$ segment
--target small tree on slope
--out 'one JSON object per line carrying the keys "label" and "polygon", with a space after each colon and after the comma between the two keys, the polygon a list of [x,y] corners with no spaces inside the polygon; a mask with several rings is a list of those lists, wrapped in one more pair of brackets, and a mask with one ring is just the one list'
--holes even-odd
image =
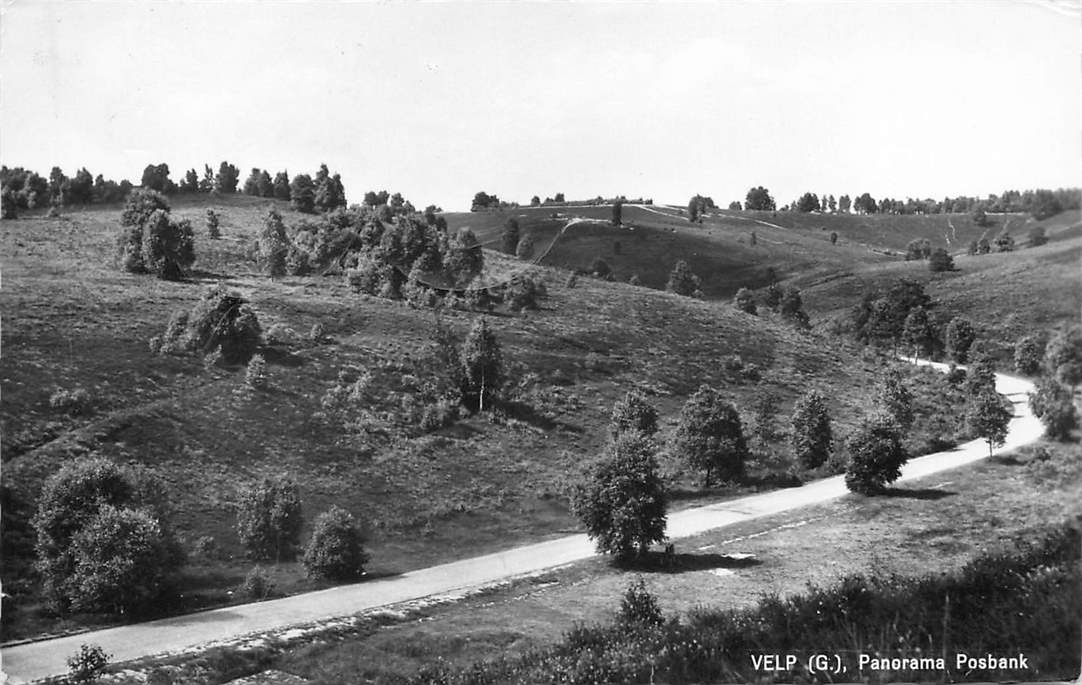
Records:
{"label": "small tree on slope", "polygon": [[897,480],[901,474],[900,468],[909,460],[901,441],[901,435],[898,425],[888,416],[880,414],[863,419],[856,432],[849,437],[846,444],[850,455],[850,461],[846,471],[845,480],[847,488],[860,494],[871,495],[880,492],[889,484]]}
{"label": "small tree on slope", "polygon": [[743,475],[748,451],[739,414],[732,404],[724,400],[716,390],[704,385],[692,395],[682,409],[672,448],[672,454],[704,473],[704,484],[709,488],[715,474],[723,481],[738,481]]}
{"label": "small tree on slope", "polygon": [[818,391],[812,390],[807,393],[796,402],[790,424],[791,428],[790,439],[794,459],[805,468],[815,468],[824,463],[830,454],[833,438],[830,418],[824,397]]}

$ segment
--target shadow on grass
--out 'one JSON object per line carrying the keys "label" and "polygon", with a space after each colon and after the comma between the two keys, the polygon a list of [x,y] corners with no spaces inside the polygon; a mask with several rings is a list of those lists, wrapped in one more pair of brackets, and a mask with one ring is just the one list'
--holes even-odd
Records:
{"label": "shadow on grass", "polygon": [[885,497],[924,500],[939,500],[951,496],[957,495],[957,493],[949,490],[925,488],[921,489],[889,488],[880,493]]}
{"label": "shadow on grass", "polygon": [[990,462],[997,464],[1009,466],[1022,466],[1024,463],[1012,455],[996,455],[989,458]]}
{"label": "shadow on grass", "polygon": [[296,368],[300,366],[304,363],[304,359],[298,355],[286,350],[281,349],[273,346],[267,345],[260,350],[268,364],[272,364],[288,368]]}
{"label": "shadow on grass", "polygon": [[534,427],[547,431],[558,429],[575,433],[582,433],[584,429],[575,425],[547,417],[541,414],[533,407],[526,403],[514,401],[506,401],[502,405],[508,416]]}
{"label": "shadow on grass", "polygon": [[190,283],[196,285],[205,285],[209,282],[214,283],[231,280],[235,277],[230,274],[222,274],[199,269],[196,269],[188,272],[187,277],[184,282]]}
{"label": "shadow on grass", "polygon": [[736,569],[753,567],[762,564],[759,560],[751,557],[741,558],[713,553],[698,554],[684,553],[666,554],[665,552],[651,551],[645,555],[614,564],[620,569],[644,573],[680,573],[704,571],[719,569]]}

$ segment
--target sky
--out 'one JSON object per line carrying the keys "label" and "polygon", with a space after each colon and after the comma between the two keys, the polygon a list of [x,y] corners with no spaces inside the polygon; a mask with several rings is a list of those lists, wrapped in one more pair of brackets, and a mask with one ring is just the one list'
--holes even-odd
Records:
{"label": "sky", "polygon": [[723,205],[743,198],[751,186],[765,185],[782,206],[804,193],[928,197],[996,194],[1007,188],[1082,186],[1082,0],[965,2],[532,2],[195,2],[3,0],[0,22],[0,162],[47,172],[55,165],[138,182],[146,164],[166,162],[175,181],[188,169],[229,160],[247,174],[252,167],[313,173],[322,162],[341,174],[351,203],[373,188],[401,192],[416,205],[463,211],[478,190],[523,203],[562,192],[570,199],[621,195],[682,204],[698,192]]}

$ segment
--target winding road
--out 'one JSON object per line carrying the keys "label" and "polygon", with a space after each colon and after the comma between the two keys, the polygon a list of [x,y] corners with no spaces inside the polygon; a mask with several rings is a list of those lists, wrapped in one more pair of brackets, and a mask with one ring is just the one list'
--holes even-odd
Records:
{"label": "winding road", "polygon": [[[0,650],[5,683],[22,683],[66,673],[66,659],[84,643],[100,644],[111,655],[114,663],[243,636],[347,616],[367,610],[486,585],[591,557],[596,552],[585,535],[576,535],[518,547],[501,552],[409,572],[402,575],[278,599],[23,644]],[[841,475],[794,487],[672,513],[667,519],[670,538],[682,538],[737,523],[835,499],[848,493]],[[1030,381],[996,373],[996,390],[1010,399],[1015,407],[1005,444],[995,452],[1011,450],[1039,439],[1044,429],[1028,408],[1027,393],[1034,389]],[[912,459],[903,469],[900,481],[908,481],[978,461],[989,456],[987,443],[977,439],[950,450]],[[946,370],[944,365],[919,360],[918,364]]]}

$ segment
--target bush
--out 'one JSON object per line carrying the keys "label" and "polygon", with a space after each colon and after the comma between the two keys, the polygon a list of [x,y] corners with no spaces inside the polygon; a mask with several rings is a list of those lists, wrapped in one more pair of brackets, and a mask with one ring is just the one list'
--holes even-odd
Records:
{"label": "bush", "polygon": [[929,258],[929,270],[932,272],[940,272],[951,271],[955,268],[952,256],[944,248],[936,248],[931,254]]}
{"label": "bush", "polygon": [[82,644],[77,652],[67,659],[67,663],[69,670],[68,678],[71,683],[80,684],[86,684],[95,683],[105,671],[111,656],[99,645]]}
{"label": "bush", "polygon": [[679,260],[676,264],[671,272],[666,286],[666,290],[684,296],[694,296],[695,292],[699,291],[700,285],[700,280],[691,270],[687,262],[683,260]]}
{"label": "bush", "polygon": [[293,558],[299,545],[303,520],[298,486],[291,478],[279,477],[274,479],[266,478],[260,483],[247,489],[242,493],[237,516],[237,532],[242,544],[247,548],[251,557],[257,560],[279,560]]}
{"label": "bush", "polygon": [[340,581],[354,580],[363,575],[364,565],[368,560],[368,556],[363,549],[363,537],[352,515],[343,509],[333,505],[332,508],[318,516],[315,522],[313,532],[303,557],[304,566],[309,576]]}
{"label": "bush", "polygon": [[909,458],[902,445],[900,428],[891,417],[884,415],[876,415],[870,418],[864,418],[855,433],[849,437],[846,443],[850,455],[850,459],[845,478],[846,485],[851,491],[867,495],[872,495],[882,491],[886,485],[894,482],[901,474],[901,468]]}
{"label": "bush", "polygon": [[212,239],[217,239],[221,237],[219,218],[216,212],[212,209],[206,209],[205,224],[208,236]]}
{"label": "bush", "polygon": [[904,382],[901,372],[896,368],[890,368],[883,375],[882,380],[877,389],[876,400],[879,409],[892,419],[904,433],[912,427],[914,420],[913,399],[912,394]]}
{"label": "bush", "polygon": [[1045,428],[1045,436],[1052,440],[1067,441],[1071,438],[1071,432],[1079,427],[1079,419],[1076,407],[1069,397],[1062,398],[1046,407],[1040,418]]}
{"label": "bush", "polygon": [[945,339],[947,353],[952,360],[960,364],[966,363],[969,350],[976,338],[976,333],[971,323],[964,318],[956,317],[947,324]]}
{"label": "bush", "polygon": [[238,589],[238,593],[245,598],[258,601],[264,600],[270,596],[274,590],[274,586],[265,570],[261,567],[256,565],[247,573],[242,583]]}
{"label": "bush", "polygon": [[247,301],[238,293],[229,291],[220,285],[206,292],[188,313],[178,312],[173,315],[163,336],[163,349],[175,347],[193,350],[204,355],[219,351],[224,362],[231,364],[247,363],[261,342],[261,330],[256,313],[247,306]]}
{"label": "bush", "polygon": [[167,588],[172,575],[184,560],[164,520],[163,498],[156,480],[142,473],[101,458],[93,457],[69,462],[47,480],[42,488],[33,522],[36,536],[37,569],[42,579],[45,593],[60,611],[76,608],[93,611],[122,611],[147,609]]}
{"label": "bush", "polygon": [[483,411],[486,405],[498,399],[499,391],[503,381],[503,362],[499,343],[484,318],[480,318],[473,326],[463,343],[460,356],[463,370],[463,398],[469,405]]}
{"label": "bush", "polygon": [[245,379],[246,384],[251,387],[257,389],[262,389],[266,388],[268,384],[267,371],[267,364],[262,354],[254,354],[249,361],[247,365]]}
{"label": "bush", "polygon": [[90,393],[86,390],[82,388],[75,388],[71,390],[59,389],[52,394],[49,399],[49,404],[50,408],[63,411],[73,416],[78,416],[88,413],[91,407],[92,402]]}
{"label": "bush", "polygon": [[527,274],[516,274],[507,285],[504,297],[507,304],[512,311],[534,310],[538,309],[538,299],[545,294],[544,283],[535,277]]}
{"label": "bush", "polygon": [[[291,244],[281,214],[273,207],[264,218],[263,226],[256,240],[256,253],[261,269],[270,276],[280,276],[287,273],[287,258],[290,253]],[[293,263],[295,269],[298,264]]]}
{"label": "bush", "polygon": [[138,189],[129,194],[121,220],[122,229],[118,241],[119,258],[124,270],[135,273],[154,273],[160,278],[168,280],[178,280],[195,261],[194,246],[194,236],[189,220],[175,221],[171,218],[169,205],[164,196],[154,190]]}
{"label": "bush", "polygon": [[1028,242],[1030,247],[1034,247],[1044,245],[1049,241],[1046,233],[1046,229],[1042,226],[1033,226],[1028,233]]}
{"label": "bush", "polygon": [[655,627],[663,625],[664,617],[656,598],[647,589],[644,582],[641,578],[629,584],[622,597],[617,621],[620,626],[634,629],[640,627]]}
{"label": "bush", "polygon": [[747,288],[741,287],[736,293],[734,297],[733,304],[736,308],[742,311],[753,315],[757,314],[757,308],[753,294]]}
{"label": "bush", "polygon": [[596,257],[591,264],[589,268],[590,273],[597,278],[606,279],[612,274],[612,270],[610,266],[605,260],[600,257]]}
{"label": "bush", "polygon": [[309,332],[309,341],[315,344],[321,343],[325,340],[326,336],[325,330],[323,324],[320,322],[316,322],[312,326]]}
{"label": "bush", "polygon": [[1040,372],[1044,356],[1044,351],[1046,343],[1045,336],[1038,333],[1021,338],[1015,345],[1013,358],[1016,370],[1023,374],[1032,376]]}

